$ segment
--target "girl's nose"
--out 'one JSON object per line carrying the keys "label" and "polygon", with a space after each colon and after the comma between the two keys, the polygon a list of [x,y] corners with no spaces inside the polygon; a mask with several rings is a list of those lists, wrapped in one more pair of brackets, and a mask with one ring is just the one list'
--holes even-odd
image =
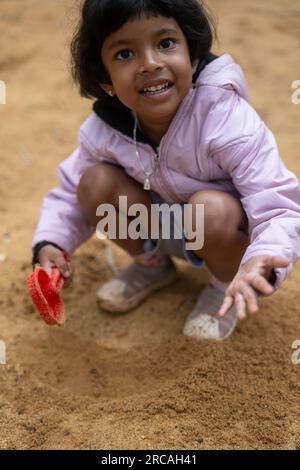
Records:
{"label": "girl's nose", "polygon": [[146,51],[141,58],[140,65],[139,69],[140,73],[150,72],[154,72],[163,68],[163,66],[162,62],[159,57],[155,52],[151,51]]}

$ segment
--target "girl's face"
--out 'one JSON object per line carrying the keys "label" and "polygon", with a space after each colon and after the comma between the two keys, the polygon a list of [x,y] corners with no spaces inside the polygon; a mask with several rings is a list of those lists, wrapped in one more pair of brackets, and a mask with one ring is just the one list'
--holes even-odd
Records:
{"label": "girl's face", "polygon": [[162,16],[154,17],[148,18],[144,17],[128,21],[118,30],[107,37],[104,42],[101,53],[103,63],[111,79],[112,85],[100,84],[107,93],[113,91],[124,105],[137,113],[141,125],[155,141],[159,141],[167,130],[179,106],[192,84],[192,77],[197,65],[192,66],[190,59],[188,45],[185,37],[177,22],[172,18],[167,18]]}

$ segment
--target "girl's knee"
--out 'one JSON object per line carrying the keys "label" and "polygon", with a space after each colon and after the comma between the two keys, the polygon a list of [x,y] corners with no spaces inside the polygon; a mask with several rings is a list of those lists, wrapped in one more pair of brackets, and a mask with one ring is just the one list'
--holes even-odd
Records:
{"label": "girl's knee", "polygon": [[247,217],[240,201],[230,194],[222,191],[210,190],[205,190],[195,194],[190,198],[189,203],[193,205],[200,204],[204,204],[204,227],[207,235],[222,234],[225,237],[226,233],[230,236],[238,230],[242,230],[247,232],[248,224]]}
{"label": "girl's knee", "polygon": [[82,211],[89,220],[94,220],[97,207],[103,202],[109,202],[116,187],[115,181],[117,180],[113,176],[113,172],[110,165],[100,163],[88,169],[82,176],[77,188],[77,199]]}
{"label": "girl's knee", "polygon": [[82,176],[77,189],[77,199],[81,209],[88,219],[95,221],[96,210],[100,204],[107,203],[111,204],[115,207],[119,207],[119,196],[127,196],[129,205],[136,203],[142,203],[150,206],[151,202],[151,197],[143,190],[141,185],[127,174],[122,167],[103,163],[90,167]]}
{"label": "girl's knee", "polygon": [[100,163],[88,169],[82,176],[78,185],[77,192],[77,197],[78,201],[81,206],[92,205],[98,205],[102,199],[108,202],[116,190],[116,184],[118,180],[118,176],[119,168],[105,163]]}

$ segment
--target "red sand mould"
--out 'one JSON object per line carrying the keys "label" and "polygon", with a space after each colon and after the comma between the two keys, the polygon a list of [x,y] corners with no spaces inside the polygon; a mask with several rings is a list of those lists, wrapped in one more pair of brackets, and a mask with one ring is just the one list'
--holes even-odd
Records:
{"label": "red sand mould", "polygon": [[43,268],[37,267],[32,274],[27,277],[27,285],[32,299],[40,315],[49,326],[57,325],[62,326],[66,320],[65,305],[60,297],[60,292],[64,284],[64,279],[58,268],[53,268],[50,277],[48,274]]}

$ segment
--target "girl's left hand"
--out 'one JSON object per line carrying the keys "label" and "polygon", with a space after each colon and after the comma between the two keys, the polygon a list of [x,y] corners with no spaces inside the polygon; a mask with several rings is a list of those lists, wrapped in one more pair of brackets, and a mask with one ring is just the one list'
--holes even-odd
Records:
{"label": "girl's left hand", "polygon": [[218,313],[220,317],[224,317],[235,303],[238,317],[241,321],[247,318],[247,313],[254,314],[259,310],[257,292],[267,296],[273,294],[275,289],[267,280],[270,276],[274,268],[285,268],[289,266],[290,262],[287,258],[276,256],[255,256],[240,268],[233,280],[226,291],[224,301]]}

